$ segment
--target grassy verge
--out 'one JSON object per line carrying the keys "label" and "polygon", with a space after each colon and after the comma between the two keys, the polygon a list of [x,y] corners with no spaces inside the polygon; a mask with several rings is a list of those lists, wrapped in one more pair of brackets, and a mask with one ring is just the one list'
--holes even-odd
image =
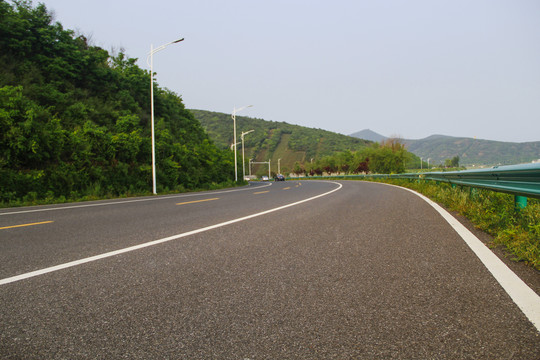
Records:
{"label": "grassy verge", "polygon": [[[76,193],[69,197],[61,196],[56,198],[51,191],[46,197],[41,198],[37,196],[37,193],[28,193],[22,200],[4,201],[0,201],[0,208],[7,208],[28,206],[45,205],[79,202],[135,197],[150,196],[154,195],[150,191],[144,192],[129,192],[122,194],[109,193],[105,192],[98,186],[88,190],[88,194],[82,195]],[[180,185],[175,189],[160,189],[157,195],[162,195],[204,191],[224,189],[239,186],[244,186],[248,184],[246,181],[239,180],[238,182],[230,181],[222,183],[212,183],[202,188],[192,189],[185,189]]]}
{"label": "grassy verge", "polygon": [[492,246],[502,246],[510,253],[513,261],[522,261],[540,271],[540,201],[536,199],[528,199],[528,204],[526,208],[521,210],[516,210],[513,195],[478,189],[472,189],[468,187],[453,187],[448,184],[441,183],[425,182],[392,179],[385,182],[409,188],[423,194],[448,208],[461,214],[466,217],[478,228],[493,236],[494,240]]}

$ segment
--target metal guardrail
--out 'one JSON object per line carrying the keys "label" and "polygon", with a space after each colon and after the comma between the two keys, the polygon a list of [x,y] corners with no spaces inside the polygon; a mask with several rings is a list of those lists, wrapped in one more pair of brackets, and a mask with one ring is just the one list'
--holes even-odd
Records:
{"label": "metal guardrail", "polygon": [[[540,164],[534,163],[530,164],[503,166],[499,166],[488,169],[470,170],[447,172],[433,172],[424,174],[425,179],[448,182],[448,183],[492,190],[525,197],[540,198]],[[423,177],[420,174],[419,178]]]}
{"label": "metal guardrail", "polygon": [[532,163],[519,165],[499,166],[484,169],[442,172],[411,173],[399,174],[379,174],[331,176],[331,178],[341,178],[345,179],[364,178],[389,178],[419,180],[429,180],[448,183],[455,185],[486,189],[494,191],[507,193],[515,195],[516,206],[523,209],[527,203],[527,198],[535,198],[540,199],[540,163]]}

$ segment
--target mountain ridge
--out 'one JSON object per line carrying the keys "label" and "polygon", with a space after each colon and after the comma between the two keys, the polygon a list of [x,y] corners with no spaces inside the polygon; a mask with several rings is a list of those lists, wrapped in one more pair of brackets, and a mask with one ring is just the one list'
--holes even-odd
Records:
{"label": "mountain ridge", "polygon": [[[460,157],[460,164],[466,166],[482,166],[507,165],[532,162],[540,159],[540,141],[532,142],[509,142],[461,137],[456,137],[439,134],[434,134],[422,139],[415,140],[411,139],[402,139],[410,152],[424,159],[424,161],[429,158],[431,164],[444,164],[445,160],[458,156]],[[349,135],[356,137],[366,134],[371,138],[377,136],[384,140],[388,138],[371,130],[366,129]]]}
{"label": "mountain ridge", "polygon": [[[253,118],[236,115],[237,142],[241,142],[241,133],[256,130],[246,135],[244,140],[246,171],[247,175],[249,171],[249,159],[259,162],[271,161],[272,169],[276,169],[278,163],[282,174],[292,170],[296,163],[308,163],[314,160],[343,151],[357,151],[371,145],[373,142],[321,129],[312,128],[276,121]],[[233,124],[230,114],[196,109],[190,109],[190,111],[201,124],[216,145],[222,149],[229,149],[233,141]],[[265,171],[260,169],[264,166],[254,166],[254,173]],[[241,163],[242,153],[241,146],[239,143],[239,160]]]}
{"label": "mountain ridge", "polygon": [[348,136],[360,138],[366,140],[377,142],[381,142],[381,141],[386,139],[386,137],[373,131],[369,129],[366,129],[350,134]]}
{"label": "mountain ridge", "polygon": [[[255,131],[245,135],[244,143],[245,161],[247,167],[250,159],[259,162],[271,161],[273,170],[279,162],[281,172],[291,171],[296,163],[306,163],[342,151],[358,151],[372,144],[372,142],[322,129],[318,129],[276,121],[260,119],[236,115],[236,141],[241,143],[241,134],[251,130]],[[206,110],[190,109],[190,111],[201,124],[216,145],[223,149],[229,148],[233,142],[233,124],[230,114]],[[262,166],[254,166],[254,174],[261,170]],[[239,144],[239,161],[241,161],[242,155],[241,145]],[[249,173],[248,167],[245,174]]]}

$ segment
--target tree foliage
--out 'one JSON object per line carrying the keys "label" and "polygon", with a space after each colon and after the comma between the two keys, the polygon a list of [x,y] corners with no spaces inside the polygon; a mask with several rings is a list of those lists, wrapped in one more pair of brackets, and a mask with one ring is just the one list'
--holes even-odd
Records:
{"label": "tree foliage", "polygon": [[[0,0],[0,202],[7,203],[31,198],[36,199],[50,197],[77,198],[88,195],[115,195],[148,191],[151,185],[151,161],[149,72],[138,67],[136,61],[122,53],[112,57],[105,49],[90,45],[84,36],[75,36],[73,31],[64,29],[60,23],[54,21],[43,4],[34,7],[30,1],[15,1],[11,4]],[[233,162],[230,153],[219,149],[214,145],[200,124],[185,107],[177,95],[154,84],[156,139],[157,184],[160,191],[203,188],[227,181],[232,171]]]}
{"label": "tree foliage", "polygon": [[446,159],[445,162],[445,167],[447,167],[458,168],[459,166],[460,157],[458,156],[454,156],[454,157],[450,159]]}
{"label": "tree foliage", "polygon": [[397,139],[391,139],[380,144],[375,142],[371,147],[367,147],[355,152],[348,151],[340,152],[322,158],[313,163],[307,164],[306,173],[311,175],[334,174],[344,174],[375,173],[383,174],[402,173],[405,171],[405,164],[411,155],[406,150],[403,144]]}

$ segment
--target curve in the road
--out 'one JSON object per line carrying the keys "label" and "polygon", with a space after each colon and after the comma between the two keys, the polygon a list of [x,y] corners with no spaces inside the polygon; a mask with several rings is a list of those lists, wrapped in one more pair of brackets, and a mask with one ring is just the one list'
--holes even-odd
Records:
{"label": "curve in the road", "polygon": [[148,242],[125,248],[97,255],[73,261],[42,269],[2,279],[0,279],[0,285],[3,285],[64,269],[83,264],[114,256],[167,242],[214,229],[243,221],[281,210],[323,197],[335,192],[342,188],[341,184],[334,182],[329,182],[338,186],[335,189],[309,198],[267,210],[206,227]]}
{"label": "curve in the road", "polygon": [[[528,286],[470,231],[454,217],[439,205],[425,196],[407,188],[398,187],[407,190],[417,195],[433,207],[452,227],[460,236],[490,272],[516,304],[540,332],[540,297]],[[394,185],[385,184],[391,186],[396,186]]]}

